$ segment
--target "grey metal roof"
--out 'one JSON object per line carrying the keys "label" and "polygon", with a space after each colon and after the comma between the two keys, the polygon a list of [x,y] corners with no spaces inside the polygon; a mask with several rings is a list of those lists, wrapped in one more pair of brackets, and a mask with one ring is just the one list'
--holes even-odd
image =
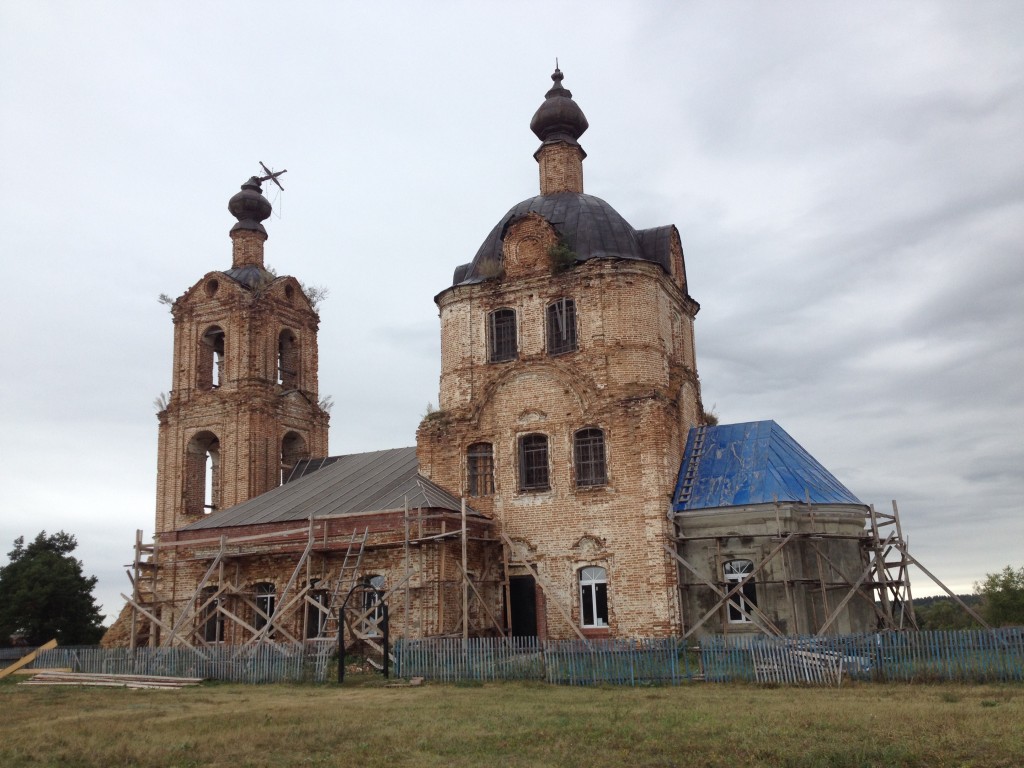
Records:
{"label": "grey metal roof", "polygon": [[639,231],[635,230],[615,209],[602,199],[581,193],[563,192],[557,194],[537,196],[523,201],[511,208],[492,230],[481,246],[471,264],[458,266],[453,277],[453,285],[481,282],[485,277],[496,273],[493,267],[501,265],[503,241],[508,228],[515,222],[531,213],[538,214],[548,221],[577,256],[577,261],[599,258],[646,260],[660,264],[666,271],[670,271],[669,249],[671,226]]}
{"label": "grey metal roof", "polygon": [[781,501],[863,505],[861,501],[775,422],[767,421],[700,427],[690,430],[673,501],[676,512]]}
{"label": "grey metal roof", "polygon": [[182,530],[195,530],[272,523],[326,516],[402,510],[407,498],[410,509],[421,508],[460,510],[460,500],[419,474],[415,446],[313,460],[306,463],[282,486],[228,509],[216,512],[187,526]]}

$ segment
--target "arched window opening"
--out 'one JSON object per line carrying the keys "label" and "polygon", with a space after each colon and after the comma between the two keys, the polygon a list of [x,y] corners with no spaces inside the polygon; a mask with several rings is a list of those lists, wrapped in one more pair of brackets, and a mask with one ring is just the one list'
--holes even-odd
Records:
{"label": "arched window opening", "polygon": [[306,604],[307,609],[305,635],[306,639],[315,639],[321,637],[326,628],[328,613],[328,600],[329,596],[326,590],[312,590],[308,595]]}
{"label": "arched window opening", "polygon": [[296,431],[290,431],[283,437],[281,445],[281,459],[280,484],[284,483],[288,478],[291,472],[299,461],[309,458],[309,451],[304,437]]}
{"label": "arched window opening", "polygon": [[202,390],[209,390],[217,388],[222,384],[225,349],[225,332],[218,326],[211,326],[202,335],[200,339],[197,362],[197,387]]}
{"label": "arched window opening", "polygon": [[[757,605],[756,586],[755,581],[752,576],[728,602],[728,622],[733,623],[749,623],[753,620],[750,617],[753,607]],[[723,569],[727,592],[731,590],[753,572],[755,566],[751,560],[743,559],[729,560],[723,564]]]}
{"label": "arched window opening", "polygon": [[488,362],[499,362],[517,359],[516,311],[507,307],[489,313],[487,320],[487,338]]}
{"label": "arched window opening", "polygon": [[600,628],[608,626],[607,573],[606,569],[600,566],[588,566],[580,569],[579,574],[581,617],[581,627]]}
{"label": "arched window opening", "polygon": [[223,613],[219,610],[221,605],[222,597],[217,596],[219,589],[215,587],[205,587],[200,595],[198,607],[200,611],[203,641],[207,643],[219,643],[224,641],[224,629],[225,625]]}
{"label": "arched window opening", "polygon": [[382,602],[383,593],[386,580],[384,576],[378,575],[371,575],[364,578],[364,583],[368,588],[363,591],[363,608],[364,618],[362,624],[363,635],[376,637],[382,635],[381,623],[384,616],[384,610]]}
{"label": "arched window opening", "polygon": [[607,470],[605,454],[604,432],[598,428],[587,428],[577,431],[574,435],[574,461],[577,487],[587,487],[598,486],[607,484]]}
{"label": "arched window opening", "polygon": [[493,447],[491,443],[482,442],[470,445],[467,450],[467,481],[469,496],[474,497],[489,496],[494,494],[494,478]]}
{"label": "arched window opening", "polygon": [[578,350],[577,337],[575,304],[573,299],[562,298],[547,306],[546,320],[547,340],[547,351],[549,355],[558,355]]}
{"label": "arched window opening", "polygon": [[548,440],[547,436],[542,434],[528,434],[520,437],[518,443],[519,469],[519,490],[524,491],[549,490]]}
{"label": "arched window opening", "polygon": [[254,597],[255,609],[253,617],[252,626],[258,630],[266,626],[270,621],[274,613],[275,607],[275,586],[271,583],[258,583],[254,585]]}
{"label": "arched window opening", "polygon": [[297,338],[291,330],[285,329],[279,334],[278,347],[278,360],[277,383],[287,390],[298,389],[299,355],[299,347]]}
{"label": "arched window opening", "polygon": [[184,514],[194,516],[198,516],[212,512],[220,508],[221,487],[219,441],[216,435],[208,431],[203,431],[196,434],[190,441],[186,449],[184,487]]}

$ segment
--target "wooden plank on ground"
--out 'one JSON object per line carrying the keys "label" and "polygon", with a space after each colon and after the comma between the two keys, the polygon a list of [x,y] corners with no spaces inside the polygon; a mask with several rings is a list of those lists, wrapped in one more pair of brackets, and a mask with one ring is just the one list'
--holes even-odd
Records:
{"label": "wooden plank on ground", "polygon": [[0,680],[19,669],[33,662],[41,651],[53,649],[57,646],[57,639],[52,639],[32,652],[28,654],[4,669],[0,671]]}

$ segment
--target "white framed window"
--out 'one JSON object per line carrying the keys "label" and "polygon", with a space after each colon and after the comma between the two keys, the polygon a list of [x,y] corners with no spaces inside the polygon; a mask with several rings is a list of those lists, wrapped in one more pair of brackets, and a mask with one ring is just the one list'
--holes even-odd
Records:
{"label": "white framed window", "polygon": [[[750,613],[757,602],[755,579],[751,577],[736,594],[731,597],[727,603],[729,623],[751,623]],[[723,569],[727,592],[731,590],[754,571],[754,565],[752,561],[747,559],[735,559],[723,563]]]}
{"label": "white framed window", "polygon": [[580,608],[581,626],[585,628],[602,628],[608,626],[607,573],[606,569],[600,566],[587,566],[579,570]]}

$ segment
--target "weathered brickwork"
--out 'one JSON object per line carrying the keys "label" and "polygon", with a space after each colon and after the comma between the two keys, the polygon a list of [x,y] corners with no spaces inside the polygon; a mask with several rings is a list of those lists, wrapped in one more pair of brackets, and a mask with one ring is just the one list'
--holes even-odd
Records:
{"label": "weathered brickwork", "polygon": [[[595,564],[608,570],[608,633],[621,636],[669,634],[681,627],[675,568],[664,548],[671,534],[667,513],[687,430],[702,419],[691,326],[698,306],[680,289],[681,261],[675,278],[652,262],[594,259],[560,272],[554,269],[547,251],[559,241],[550,224],[538,216],[528,216],[509,227],[504,244],[504,274],[481,284],[455,286],[440,295],[442,365],[438,414],[421,425],[418,436],[419,471],[443,487],[468,493],[466,454],[470,444],[493,444],[494,494],[470,499],[474,508],[490,514],[545,583],[543,621],[551,637],[573,636],[565,612],[580,626],[579,572],[582,567]],[[574,454],[574,433],[588,427],[603,431],[607,482],[580,488]],[[521,491],[519,439],[533,433],[547,437],[549,488]],[[575,302],[576,350],[551,356],[546,349],[548,306],[565,297]],[[516,359],[488,363],[488,316],[498,309],[513,309],[516,316]],[[512,576],[529,574],[527,565],[512,566]]]}
{"label": "weathered brickwork", "polygon": [[548,195],[563,192],[583,193],[583,172],[582,161],[586,155],[580,146],[561,142],[556,144],[543,146],[536,156],[538,161],[541,195]]}
{"label": "weathered brickwork", "polygon": [[[172,384],[168,406],[160,413],[156,531],[161,534],[246,500],[277,486],[281,482],[282,460],[327,455],[328,414],[318,406],[318,316],[295,278],[275,276],[263,269],[263,233],[240,230],[232,233],[234,270],[247,266],[249,273],[210,272],[173,303],[174,341]],[[214,461],[211,490],[207,466]]]}

